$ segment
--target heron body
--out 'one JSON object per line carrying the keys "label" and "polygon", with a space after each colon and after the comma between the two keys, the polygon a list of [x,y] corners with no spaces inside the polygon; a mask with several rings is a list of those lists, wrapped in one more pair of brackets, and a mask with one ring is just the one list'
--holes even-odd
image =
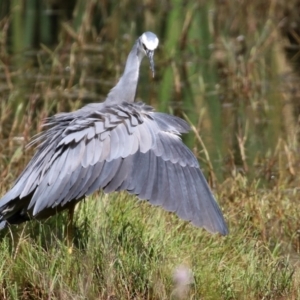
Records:
{"label": "heron body", "polygon": [[181,218],[192,222],[195,226],[202,227],[213,233],[218,232],[224,235],[228,233],[227,227],[221,212],[199,167],[198,161],[191,151],[181,142],[180,135],[189,131],[189,125],[183,120],[174,116],[153,111],[153,108],[140,102],[134,102],[139,73],[139,68],[143,57],[148,56],[151,68],[154,74],[153,52],[159,44],[156,35],[146,31],[135,43],[127,59],[125,70],[117,85],[112,89],[103,103],[90,104],[74,112],[58,114],[49,118],[45,124],[48,128],[35,138],[31,144],[39,144],[38,148],[32,159],[11,188],[0,201],[0,229],[10,224],[18,224],[33,218],[40,219],[46,218],[71,207],[87,196],[100,189],[107,193],[124,190],[176,214]]}

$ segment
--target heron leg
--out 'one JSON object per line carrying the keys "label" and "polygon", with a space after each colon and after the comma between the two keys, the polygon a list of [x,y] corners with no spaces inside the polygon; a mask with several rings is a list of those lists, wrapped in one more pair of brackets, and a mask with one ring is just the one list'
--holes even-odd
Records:
{"label": "heron leg", "polygon": [[71,254],[72,254],[73,250],[73,236],[74,232],[73,223],[74,213],[75,205],[73,205],[69,207],[68,213],[67,230],[67,241],[68,253]]}

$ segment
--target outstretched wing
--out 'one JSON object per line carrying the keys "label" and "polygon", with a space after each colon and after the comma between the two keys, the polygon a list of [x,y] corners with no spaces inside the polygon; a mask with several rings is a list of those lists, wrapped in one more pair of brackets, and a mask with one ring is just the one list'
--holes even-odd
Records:
{"label": "outstretched wing", "polygon": [[200,169],[194,154],[181,141],[180,134],[188,131],[189,127],[186,122],[177,117],[161,113],[153,112],[152,108],[140,103],[124,103],[117,106],[105,107],[100,110],[90,111],[80,117],[69,114],[58,115],[49,121],[51,128],[43,133],[37,140],[42,142],[35,156],[21,175],[12,189],[0,201],[0,220],[6,220],[21,211],[36,217],[53,214],[57,210],[65,207],[73,201],[77,201],[97,190],[102,189],[106,192],[125,190],[136,195],[141,199],[149,200],[152,204],[161,206],[166,210],[174,212],[183,219],[191,221],[194,225],[205,228],[209,231],[227,234],[227,228],[221,212]]}

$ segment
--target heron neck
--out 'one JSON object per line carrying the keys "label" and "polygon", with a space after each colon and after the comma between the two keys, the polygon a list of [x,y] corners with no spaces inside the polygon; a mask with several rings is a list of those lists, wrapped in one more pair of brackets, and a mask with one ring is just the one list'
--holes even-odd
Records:
{"label": "heron neck", "polygon": [[118,104],[124,102],[134,102],[138,82],[139,74],[139,70],[141,62],[144,56],[145,55],[138,50],[138,42],[136,42],[128,56],[124,72],[122,76],[119,80],[116,86],[112,88],[107,97],[105,103],[110,105],[114,104]]}

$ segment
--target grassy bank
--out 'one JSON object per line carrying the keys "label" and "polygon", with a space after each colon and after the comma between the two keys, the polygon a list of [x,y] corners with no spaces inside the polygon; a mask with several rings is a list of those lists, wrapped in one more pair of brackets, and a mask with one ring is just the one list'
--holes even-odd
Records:
{"label": "grassy bank", "polygon": [[79,206],[76,212],[75,246],[73,254],[69,256],[64,239],[66,216],[60,216],[50,219],[46,223],[32,222],[12,233],[4,236],[1,243],[1,299],[284,299],[297,299],[299,295],[300,272],[299,263],[299,235],[297,231],[300,213],[295,204],[298,198],[297,191],[283,189],[259,190],[253,184],[250,188],[242,177],[221,186],[218,192],[231,232],[227,237],[213,236],[186,223],[177,219],[174,215],[152,207],[143,202],[139,202],[125,194],[115,194],[110,196],[98,195]]}

